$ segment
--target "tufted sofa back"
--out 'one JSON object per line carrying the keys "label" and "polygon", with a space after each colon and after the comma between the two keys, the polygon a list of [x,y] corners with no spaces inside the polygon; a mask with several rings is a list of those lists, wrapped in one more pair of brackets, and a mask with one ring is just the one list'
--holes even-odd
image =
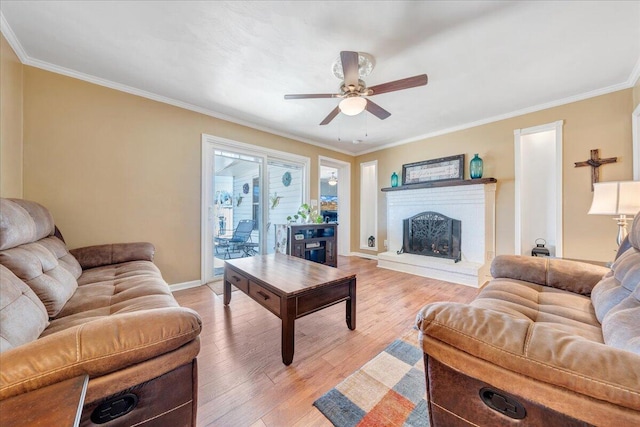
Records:
{"label": "tufted sofa back", "polygon": [[31,201],[1,198],[0,203],[0,263],[32,289],[44,305],[50,318],[54,318],[77,289],[77,278],[81,276],[82,270],[79,263],[69,252],[64,242],[54,235],[55,227],[52,215],[44,206]]}
{"label": "tufted sofa back", "polygon": [[634,220],[629,235],[630,248],[620,254],[612,266],[610,271],[594,288],[591,295],[592,302],[598,319],[602,325],[603,337],[606,344],[640,354],[640,335],[638,335],[638,325],[640,325],[640,211]]}

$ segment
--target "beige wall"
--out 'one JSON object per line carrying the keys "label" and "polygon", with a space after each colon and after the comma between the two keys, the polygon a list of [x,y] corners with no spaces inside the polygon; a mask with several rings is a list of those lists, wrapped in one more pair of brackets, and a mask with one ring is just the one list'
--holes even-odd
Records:
{"label": "beige wall", "polygon": [[23,66],[3,35],[0,35],[0,196],[21,198],[23,194],[23,160],[22,156],[23,144]]}
{"label": "beige wall", "polygon": [[[113,242],[150,241],[156,245],[156,262],[168,283],[180,283],[200,279],[200,249],[201,137],[203,133],[311,157],[311,182],[318,182],[318,155],[351,162],[352,157],[164,104],[31,67],[25,65],[24,152],[25,164],[24,197],[42,203],[50,209],[70,247]],[[317,186],[311,185],[311,198],[318,199]]]}
{"label": "beige wall", "polygon": [[[498,179],[496,199],[496,253],[501,254],[514,253],[514,130],[531,127],[563,120],[563,165],[564,257],[608,261],[615,255],[617,226],[611,218],[603,216],[586,215],[591,203],[590,168],[574,168],[574,162],[587,160],[591,149],[599,148],[602,157],[618,157],[618,163],[602,166],[600,174],[601,181],[626,180],[632,179],[631,113],[633,109],[633,89],[629,89],[521,116],[404,145],[357,157],[355,170],[359,171],[359,163],[377,159],[379,167],[379,184],[381,188],[390,186],[390,176],[394,170],[401,176],[402,164],[464,153],[466,157],[465,174],[468,179],[468,162],[476,152],[484,159],[484,176]],[[379,207],[378,242],[386,238],[386,200],[382,192]]]}

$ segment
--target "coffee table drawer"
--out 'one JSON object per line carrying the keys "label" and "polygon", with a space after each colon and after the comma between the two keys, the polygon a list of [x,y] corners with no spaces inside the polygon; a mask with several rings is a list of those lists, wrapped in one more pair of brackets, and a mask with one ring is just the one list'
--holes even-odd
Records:
{"label": "coffee table drawer", "polygon": [[280,316],[280,297],[272,292],[268,290],[256,283],[250,280],[249,285],[249,291],[248,293],[250,297],[271,311],[278,316]]}
{"label": "coffee table drawer", "polygon": [[249,283],[248,279],[242,275],[232,270],[225,270],[225,279],[230,283],[235,286],[239,289],[248,294]]}

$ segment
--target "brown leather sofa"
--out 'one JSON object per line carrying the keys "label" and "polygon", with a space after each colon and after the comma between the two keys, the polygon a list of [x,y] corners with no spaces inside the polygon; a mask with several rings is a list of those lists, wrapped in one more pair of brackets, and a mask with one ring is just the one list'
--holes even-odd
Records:
{"label": "brown leather sofa", "polygon": [[[53,218],[47,209],[32,201],[0,198],[0,400],[13,398],[77,376],[89,375],[80,425],[87,426],[105,423],[110,427],[138,425],[179,426],[195,426],[197,386],[196,358],[200,347],[201,320],[196,312],[179,306],[153,262],[154,248],[150,243],[133,243],[95,246],[69,251],[54,225]],[[10,420],[12,414],[3,414],[2,420]]]}
{"label": "brown leather sofa", "polygon": [[620,251],[611,269],[560,259],[508,256],[495,257],[491,270],[494,279],[481,289],[474,301],[469,304],[451,303],[435,303],[425,306],[419,313],[416,321],[425,361],[428,407],[432,426],[586,426],[640,426],[640,213],[636,217],[628,237],[630,246]]}

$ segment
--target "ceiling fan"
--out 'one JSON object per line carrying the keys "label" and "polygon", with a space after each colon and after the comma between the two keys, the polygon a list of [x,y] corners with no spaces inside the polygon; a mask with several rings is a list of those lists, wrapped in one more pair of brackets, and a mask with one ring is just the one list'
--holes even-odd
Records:
{"label": "ceiling fan", "polygon": [[290,99],[329,98],[342,98],[342,100],[319,125],[327,125],[341,112],[347,115],[356,115],[366,110],[382,120],[390,116],[389,112],[365,97],[426,85],[428,81],[427,75],[423,74],[399,80],[368,87],[360,77],[368,75],[373,66],[370,60],[358,52],[342,51],[340,55],[341,69],[337,61],[333,67],[336,77],[344,79],[340,87],[340,93],[332,94],[290,94],[284,96],[285,100]]}

